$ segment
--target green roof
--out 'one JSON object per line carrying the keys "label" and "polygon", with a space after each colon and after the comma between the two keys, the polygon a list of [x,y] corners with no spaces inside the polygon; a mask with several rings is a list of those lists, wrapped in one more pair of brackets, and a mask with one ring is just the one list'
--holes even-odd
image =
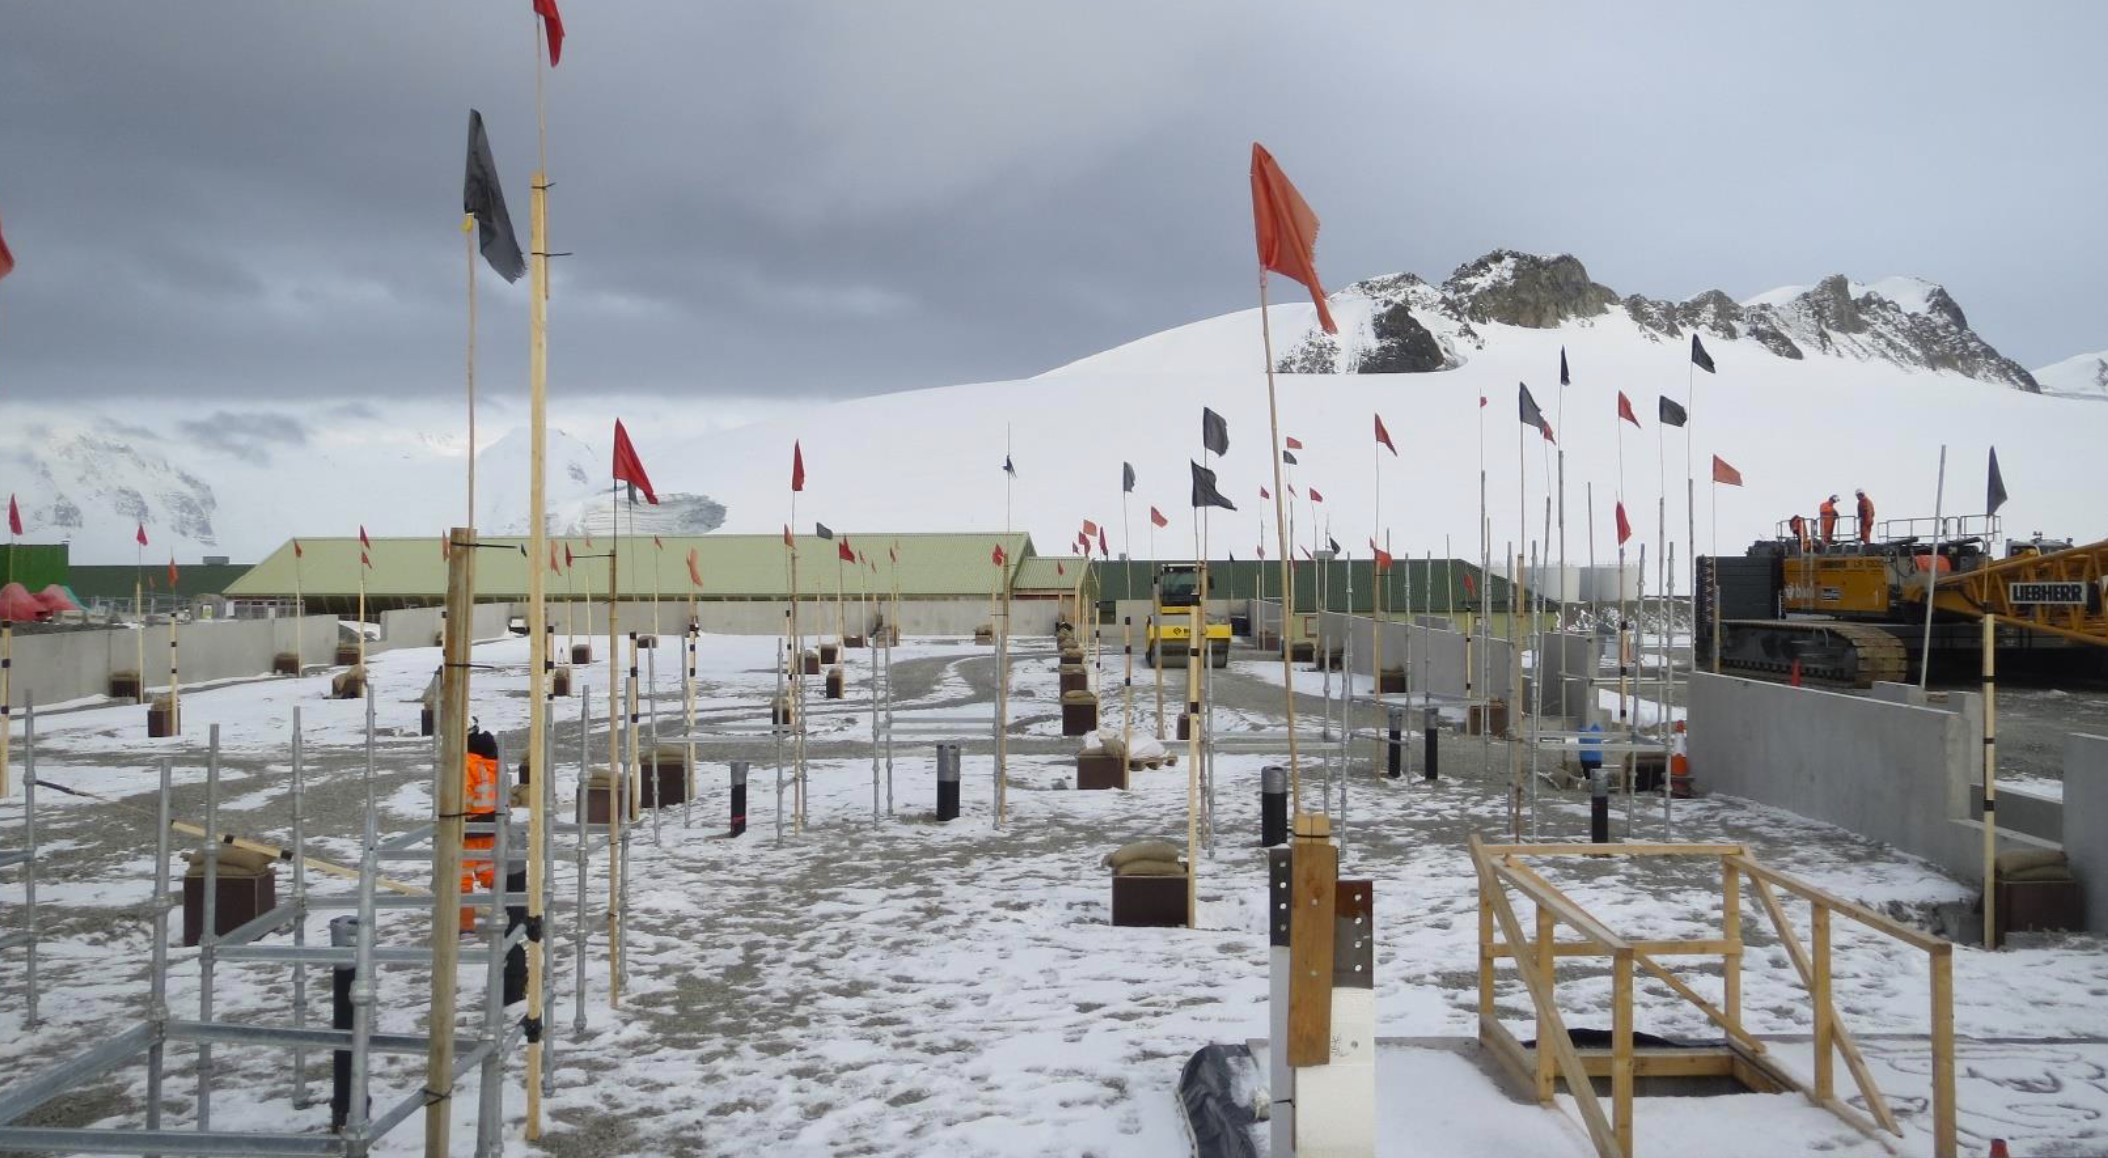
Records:
{"label": "green roof", "polygon": [[1074,592],[1080,579],[1085,583],[1087,595],[1097,587],[1097,581],[1093,573],[1101,565],[1083,556],[1032,556],[1025,559],[1017,569],[1013,587],[1013,593],[1046,592],[1066,594]]}
{"label": "green roof", "polygon": [[[1031,562],[1033,546],[1025,533],[911,534],[838,532],[835,541],[797,535],[798,591],[807,596],[834,595],[838,581],[847,592],[891,590],[897,578],[902,596],[911,598],[987,596],[999,585],[993,554],[999,544],[1013,573]],[[705,599],[766,599],[786,597],[790,589],[789,554],[780,535],[664,536],[662,548],[647,536],[620,539],[619,578],[623,596],[685,598],[691,589],[686,559],[695,550]],[[310,599],[354,598],[360,590],[362,546],[355,537],[290,540],[225,588],[231,598],[304,597]],[[371,569],[364,572],[366,596],[381,603],[440,602],[445,597],[446,573],[440,536],[371,539]],[[483,538],[476,569],[476,598],[483,600],[524,599],[527,579],[524,536]],[[574,566],[546,577],[548,592],[607,595],[610,538],[550,537],[558,558],[568,549]],[[845,541],[876,569],[841,561],[838,550]]]}

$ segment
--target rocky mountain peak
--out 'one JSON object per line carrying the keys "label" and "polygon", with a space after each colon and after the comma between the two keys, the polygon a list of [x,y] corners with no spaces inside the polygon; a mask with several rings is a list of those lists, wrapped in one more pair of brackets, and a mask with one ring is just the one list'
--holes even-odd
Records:
{"label": "rocky mountain peak", "polygon": [[1545,256],[1502,249],[1461,265],[1441,287],[1464,316],[1476,322],[1493,322],[1535,329],[1552,329],[1568,319],[1594,317],[1618,300],[1613,290],[1593,282],[1581,262],[1569,254]]}

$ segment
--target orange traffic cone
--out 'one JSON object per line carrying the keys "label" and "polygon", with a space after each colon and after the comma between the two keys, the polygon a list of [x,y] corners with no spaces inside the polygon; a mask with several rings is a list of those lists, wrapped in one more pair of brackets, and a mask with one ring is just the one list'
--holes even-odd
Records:
{"label": "orange traffic cone", "polygon": [[1988,1158],[2011,1158],[2007,1143],[2003,1138],[1991,1140],[1990,1154]]}

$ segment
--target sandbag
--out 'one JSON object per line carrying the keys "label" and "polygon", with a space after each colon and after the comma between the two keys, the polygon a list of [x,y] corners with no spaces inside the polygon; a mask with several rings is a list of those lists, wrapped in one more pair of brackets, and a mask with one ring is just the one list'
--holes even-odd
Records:
{"label": "sandbag", "polygon": [[1181,862],[1174,860],[1146,859],[1129,862],[1116,870],[1117,876],[1185,876],[1185,867]]}
{"label": "sandbag", "polygon": [[[231,878],[262,876],[279,859],[268,854],[232,845],[223,845],[218,852],[218,875]],[[205,854],[198,849],[186,853],[187,876],[201,878],[205,875]]]}
{"label": "sandbag", "polygon": [[1999,878],[2007,881],[2068,879],[2071,875],[2066,852],[2059,850],[2014,849],[2001,852],[1996,857],[1996,871]]}
{"label": "sandbag", "polygon": [[1109,853],[1103,858],[1102,864],[1117,871],[1130,862],[1146,860],[1164,860],[1177,861],[1183,854],[1183,850],[1178,846],[1167,841],[1158,839],[1132,842]]}

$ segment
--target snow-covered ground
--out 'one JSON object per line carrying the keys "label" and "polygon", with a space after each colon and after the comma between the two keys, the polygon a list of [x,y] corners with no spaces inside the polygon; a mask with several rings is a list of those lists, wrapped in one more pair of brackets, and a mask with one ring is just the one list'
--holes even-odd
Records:
{"label": "snow-covered ground", "polygon": [[[1263,1038],[1267,1027],[1264,857],[1256,847],[1259,755],[1219,761],[1220,841],[1200,867],[1199,929],[1111,928],[1103,853],[1129,839],[1184,836],[1186,767],[1137,774],[1132,792],[1071,792],[1073,741],[1059,740],[1055,657],[1044,641],[1020,641],[1013,683],[1009,825],[992,825],[992,764],[982,719],[993,687],[989,649],[926,639],[896,651],[896,688],[912,716],[967,716],[964,815],[937,825],[928,736],[895,750],[891,813],[874,819],[864,652],[849,657],[850,701],[816,717],[808,830],[776,840],[775,768],[764,745],[710,747],[690,828],[677,808],[636,830],[625,1001],[609,1009],[605,938],[596,930],[586,953],[586,1030],[573,1034],[573,875],[563,862],[556,885],[555,1087],[543,1149],[552,1154],[1162,1155],[1184,1152],[1172,1090],[1182,1060],[1202,1043]],[[23,1030],[17,960],[0,961],[0,1085],[16,1082],[138,1016],[144,1010],[153,764],[162,755],[177,761],[177,812],[199,819],[204,738],[221,726],[223,827],[281,840],[288,830],[286,757],[291,709],[300,708],[319,855],[350,859],[364,790],[362,704],[328,701],[318,678],[259,681],[185,695],[185,738],[148,742],[137,706],[93,707],[39,718],[38,776],[122,800],[117,806],[46,791],[39,799],[45,836],[44,1026]],[[1379,1034],[1386,1039],[1470,1036],[1475,1026],[1476,907],[1464,837],[1503,829],[1506,749],[1471,739],[1447,744],[1440,783],[1379,784],[1357,751],[1342,872],[1376,881]],[[2062,936],[1998,953],[1955,950],[1965,1153],[2001,1135],[2021,1154],[2108,1147],[2108,959],[2096,937]],[[1456,1055],[1395,1046],[1380,1057],[1385,1153],[1588,1154],[1571,1120],[1508,1099]],[[1970,894],[1930,866],[1844,832],[1733,800],[1676,802],[1677,838],[1746,841],[1763,860],[1862,903],[1909,918]],[[1930,1153],[1925,1104],[1927,983],[1923,955],[1838,923],[1837,997],[1908,1126],[1903,1153]],[[1640,1147],[1650,1153],[1800,1152],[1876,1154],[1879,1149],[1795,1098],[1651,1100],[1639,1112]],[[1616,929],[1645,937],[1699,936],[1719,923],[1717,870],[1655,863],[1548,866],[1547,873]],[[428,813],[431,741],[417,736],[418,697],[438,660],[434,648],[375,656],[382,824],[399,829]],[[324,1129],[327,1104],[294,1110],[286,1054],[222,1047],[214,1126]],[[774,640],[710,636],[703,641],[702,706],[714,720],[760,720],[773,685]],[[1791,966],[1751,908],[1743,1008],[1756,1033],[1804,1036],[1813,1024]],[[476,648],[475,713],[515,746],[524,723],[525,643],[512,639]],[[292,987],[285,967],[222,964],[216,1017],[286,1023]],[[1278,668],[1243,658],[1216,678],[1218,727],[1278,727]],[[61,1108],[67,1124],[136,1122],[145,1080],[137,1068]],[[407,968],[382,975],[382,1028],[418,1031],[425,979]],[[1643,981],[1639,1029],[1710,1037],[1702,1014]],[[1608,1026],[1609,978],[1576,966],[1560,974],[1573,1023]],[[726,757],[754,757],[747,836],[725,840]],[[1545,791],[1543,833],[1558,840],[1586,834],[1586,799]],[[580,747],[577,699],[558,701],[558,786],[568,796]],[[377,1069],[378,1106],[422,1082],[422,1059],[388,1058]],[[660,726],[670,734],[679,703],[674,638],[657,662]],[[181,1015],[198,1008],[195,953],[178,949],[170,1001]],[[384,941],[416,944],[425,922],[400,911],[383,916]],[[507,1089],[507,1152],[525,1153],[519,1091]],[[1527,1037],[1526,995],[1504,979],[1501,1013]],[[171,1092],[191,1089],[192,1053],[173,1050]],[[1115,656],[1103,668],[1108,723],[1119,721]],[[1153,724],[1153,688],[1137,678],[1137,728]],[[327,1058],[308,1056],[310,1089],[327,1098]],[[471,1097],[457,1100],[456,1143],[467,1151]],[[418,1150],[414,1125],[386,1141],[383,1154]],[[20,795],[0,810],[0,834],[18,830]],[[605,866],[594,864],[587,916],[597,916]],[[579,680],[604,696],[607,655]],[[1690,983],[1717,1001],[1719,976],[1695,970]],[[1632,834],[1659,836],[1659,815],[1641,810]]]}

